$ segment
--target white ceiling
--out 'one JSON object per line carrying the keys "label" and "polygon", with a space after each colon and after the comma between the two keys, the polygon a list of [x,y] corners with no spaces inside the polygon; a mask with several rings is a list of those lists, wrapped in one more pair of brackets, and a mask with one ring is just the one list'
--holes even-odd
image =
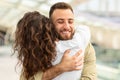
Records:
{"label": "white ceiling", "polygon": [[[100,1],[101,1],[102,3],[105,3],[105,1],[114,1],[114,0],[0,0],[0,30],[3,30],[4,31],[6,30],[6,28],[12,28],[12,29],[15,29],[15,27],[18,21],[24,15],[25,12],[27,12],[27,11],[33,11],[33,10],[36,10],[44,14],[47,16],[48,16],[49,9],[52,4],[56,3],[56,2],[64,1],[64,2],[70,3],[74,7],[75,10],[78,11],[78,10],[76,10],[75,8],[83,10],[82,9],[85,9],[86,8],[86,9],[91,7],[91,11],[92,9],[95,9],[94,7],[99,5],[95,5],[95,6],[93,6],[93,3],[95,3],[96,2],[96,3],[100,3]],[[88,1],[87,3],[80,5],[80,3]],[[119,0],[115,0],[115,1],[119,1],[120,4],[120,1]],[[99,1],[99,2],[96,2],[96,1]],[[99,10],[99,9],[96,9],[96,10]],[[90,6],[92,5],[93,7]],[[79,6],[81,6],[80,8]],[[111,9],[111,6],[110,6]],[[120,7],[120,6],[117,6]],[[85,7],[83,8],[83,7]],[[119,10],[119,8],[118,9]],[[102,5],[101,5],[102,6]],[[101,8],[101,7],[100,8]],[[115,8],[116,9],[116,8]]]}
{"label": "white ceiling", "polygon": [[[46,15],[48,14],[49,9],[52,4],[58,2],[63,1],[69,3],[79,1],[79,0],[74,1],[70,0],[0,0],[0,30],[6,30],[6,28],[15,28],[15,26],[18,21],[23,15],[25,12],[30,11],[36,10]],[[85,0],[80,0],[83,1],[87,1]]]}
{"label": "white ceiling", "polygon": [[21,17],[21,15],[22,17],[24,13],[28,11],[37,10],[42,11],[40,10],[41,4],[49,5],[48,4],[47,0],[1,0],[0,3],[0,18],[1,22],[0,20],[0,25],[6,27],[10,27],[15,26],[17,22]]}

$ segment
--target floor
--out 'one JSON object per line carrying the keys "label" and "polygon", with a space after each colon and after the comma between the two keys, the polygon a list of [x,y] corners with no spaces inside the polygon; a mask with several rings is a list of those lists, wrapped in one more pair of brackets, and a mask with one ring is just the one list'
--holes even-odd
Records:
{"label": "floor", "polygon": [[5,47],[0,47],[0,80],[19,80],[20,68],[21,67],[16,67],[17,61],[16,57],[14,54],[12,57],[12,52],[11,47],[7,46],[3,46]]}

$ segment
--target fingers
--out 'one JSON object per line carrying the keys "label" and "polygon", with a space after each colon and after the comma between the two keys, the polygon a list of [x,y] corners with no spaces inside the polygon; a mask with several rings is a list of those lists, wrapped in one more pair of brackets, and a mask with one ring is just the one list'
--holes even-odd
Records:
{"label": "fingers", "polygon": [[84,55],[82,54],[82,50],[79,50],[74,56],[75,60],[75,64],[76,62],[75,67],[76,65],[75,69],[77,70],[82,69],[82,68],[84,61]]}
{"label": "fingers", "polygon": [[76,58],[78,62],[82,61],[83,63],[84,59],[84,55],[80,55]]}
{"label": "fingers", "polygon": [[78,70],[81,70],[83,67],[83,65],[79,66],[78,66],[74,69]]}
{"label": "fingers", "polygon": [[84,60],[82,58],[82,60],[76,63],[76,65],[75,70],[79,70],[83,68]]}
{"label": "fingers", "polygon": [[79,70],[82,69],[83,64],[83,60],[84,58],[82,54],[81,55],[82,51],[83,50],[79,50],[75,55],[71,56],[69,55],[70,51],[70,49],[65,51],[61,61],[63,62],[61,63],[65,63],[64,66],[67,67],[66,70],[67,71]]}
{"label": "fingers", "polygon": [[82,51],[83,50],[79,50],[74,56],[75,57],[77,57],[81,55]]}
{"label": "fingers", "polygon": [[82,58],[76,62],[76,66],[80,66],[83,65],[84,61],[84,59]]}
{"label": "fingers", "polygon": [[70,53],[70,49],[69,49],[65,51],[64,54],[64,55],[68,55]]}

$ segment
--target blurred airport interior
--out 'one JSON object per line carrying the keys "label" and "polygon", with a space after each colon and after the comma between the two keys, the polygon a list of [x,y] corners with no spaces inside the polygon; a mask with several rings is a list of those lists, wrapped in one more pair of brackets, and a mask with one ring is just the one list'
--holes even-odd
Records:
{"label": "blurred airport interior", "polygon": [[120,78],[120,0],[0,0],[0,64],[0,76],[1,74],[0,80],[19,80],[19,69],[17,73],[14,66],[18,63],[17,62],[16,56],[11,56],[12,52],[13,54],[12,46],[14,42],[14,32],[16,28],[16,25],[19,19],[23,16],[25,12],[30,11],[34,11],[36,10],[42,13],[47,16],[48,16],[48,12],[50,8],[51,5],[57,2],[63,1],[69,3],[73,7],[75,15],[75,21],[76,25],[82,24],[85,25],[89,26],[89,27],[91,31],[91,41],[94,46],[96,53],[97,60],[97,64],[98,80],[119,80]]}

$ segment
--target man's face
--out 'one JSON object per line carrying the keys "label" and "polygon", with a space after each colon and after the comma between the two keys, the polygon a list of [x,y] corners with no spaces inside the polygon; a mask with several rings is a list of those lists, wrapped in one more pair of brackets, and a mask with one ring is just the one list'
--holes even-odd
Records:
{"label": "man's face", "polygon": [[74,15],[70,9],[56,9],[53,13],[51,17],[54,25],[58,33],[59,37],[59,39],[63,40],[67,40],[72,38],[74,33],[74,18],[73,20],[74,16]]}

